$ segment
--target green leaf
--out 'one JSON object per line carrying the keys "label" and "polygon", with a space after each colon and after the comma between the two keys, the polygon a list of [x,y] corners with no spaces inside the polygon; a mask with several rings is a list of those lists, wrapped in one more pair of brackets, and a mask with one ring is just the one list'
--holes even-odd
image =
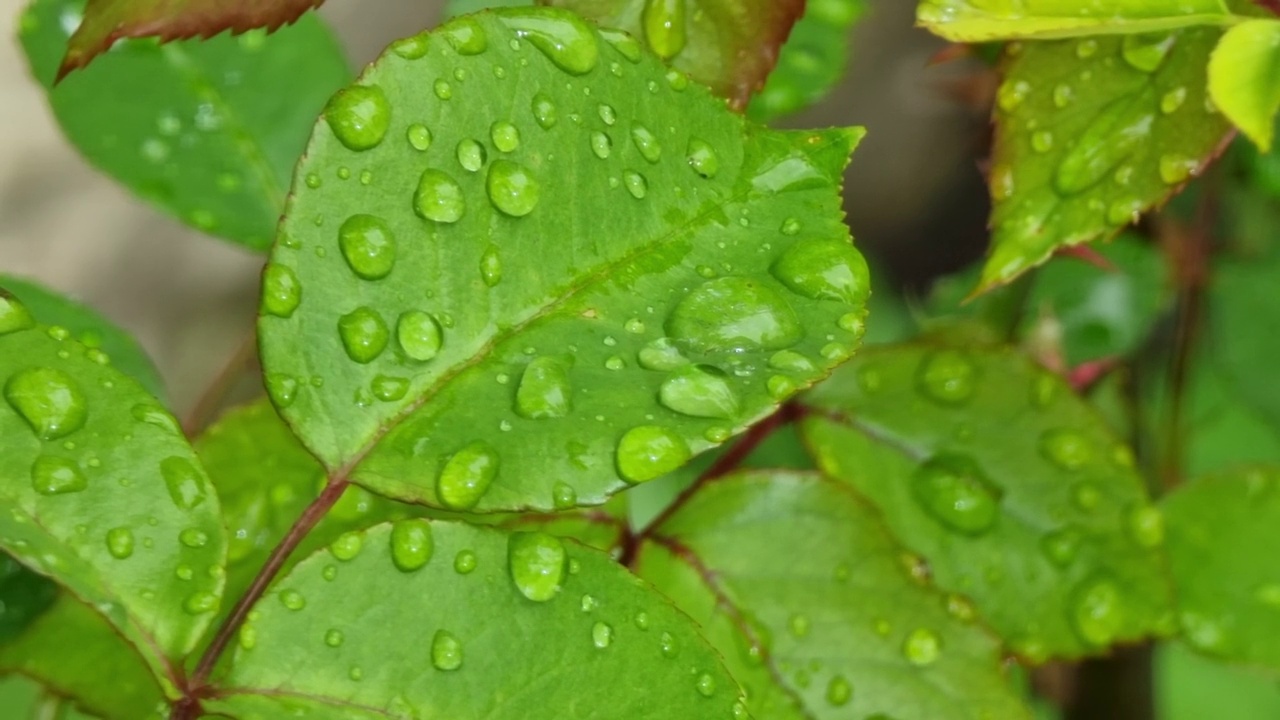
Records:
{"label": "green leaf", "polygon": [[56,584],[24,567],[7,554],[0,553],[0,646],[19,635],[37,618],[52,606],[57,597],[57,588]]}
{"label": "green leaf", "polygon": [[1090,38],[1077,41],[1039,42],[1012,46],[997,100],[997,137],[991,175],[993,248],[983,274],[979,291],[1003,284],[1048,259],[1057,248],[1108,238],[1136,220],[1143,211],[1165,200],[1206,167],[1230,130],[1227,120],[1209,109],[1205,95],[1205,63],[1221,32],[1213,29],[1196,29],[1173,34]]}
{"label": "green leaf", "polygon": [[1280,73],[1277,69],[1280,58],[1280,19],[1246,21],[1227,31],[1213,52],[1208,67],[1208,89],[1214,104],[1238,127],[1265,152],[1270,151],[1276,115],[1280,107]]}
{"label": "green leaf", "polygon": [[258,604],[253,620],[244,627],[225,685],[233,690],[204,704],[206,711],[241,717],[280,717],[289,709],[311,718],[410,718],[441,717],[533,720],[575,717],[616,717],[631,720],[708,717],[732,719],[739,692],[714,651],[699,636],[689,619],[603,554],[538,533],[508,533],[438,520],[427,527],[428,562],[407,570],[394,564],[398,526],[380,525],[363,536],[362,549],[344,561],[323,552],[304,561]]}
{"label": "green leaf", "polygon": [[794,26],[764,87],[748,106],[747,114],[752,120],[763,123],[810,106],[827,96],[843,76],[848,62],[850,29],[866,10],[866,0],[809,0],[803,16]]}
{"label": "green leaf", "polygon": [[1223,0],[1113,0],[1103,3],[1093,3],[1074,0],[921,0],[917,10],[917,23],[947,39],[958,42],[981,42],[1006,39],[1046,39],[1111,34],[1131,34],[1173,30],[1200,25],[1227,25],[1242,19],[1233,15]]}
{"label": "green leaf", "polygon": [[347,477],[381,494],[456,510],[552,509],[556,483],[570,484],[580,504],[598,504],[625,486],[661,476],[772,412],[786,397],[823,376],[857,347],[868,285],[864,260],[850,244],[837,193],[841,174],[860,129],[780,133],[748,125],[705,92],[615,35],[604,37],[564,10],[502,10],[461,18],[435,32],[400,41],[354,86],[336,96],[314,136],[265,278],[260,335],[268,388],[287,421],[334,477]]}
{"label": "green leaf", "polygon": [[754,716],[773,720],[890,717],[907,720],[996,717],[1008,720],[1029,717],[1004,675],[999,643],[974,622],[972,606],[963,597],[945,597],[912,572],[872,509],[842,485],[811,473],[763,471],[723,478],[703,487],[644,542],[636,561],[637,572],[657,586],[700,624],[745,689]]}
{"label": "green leaf", "polygon": [[172,416],[133,381],[105,364],[92,351],[70,339],[66,329],[10,328],[0,336],[0,447],[0,548],[67,588],[77,597],[98,609],[125,639],[137,647],[157,675],[172,680],[172,668],[190,651],[218,608],[226,542],[215,496]]}
{"label": "green leaf", "polygon": [[896,537],[923,557],[940,588],[970,596],[981,613],[1017,654],[1037,663],[1051,657],[1077,657],[1169,629],[1170,592],[1162,553],[1159,513],[1150,506],[1130,450],[1105,428],[1105,423],[1057,377],[1013,352],[926,346],[902,346],[868,351],[806,396],[816,413],[803,427],[821,469],[853,486],[879,508]]}
{"label": "green leaf", "polygon": [[327,98],[350,77],[343,54],[329,30],[316,16],[268,36],[261,31],[161,46],[150,40],[123,41],[89,69],[52,86],[60,55],[83,7],[82,0],[35,0],[20,20],[20,38],[33,74],[45,86],[54,113],[71,143],[93,164],[159,208],[198,229],[255,249],[265,249],[274,235],[293,167],[304,147],[306,135]]}
{"label": "green leaf", "polygon": [[1280,717],[1280,688],[1273,678],[1218,662],[1193,653],[1180,644],[1170,643],[1158,647],[1154,675],[1160,720],[1255,720],[1259,718]]}
{"label": "green leaf", "polygon": [[102,616],[64,593],[52,608],[13,642],[0,643],[0,672],[19,673],[35,679],[58,694],[75,700],[78,706],[106,720],[137,720],[144,717],[162,701],[161,690],[142,658],[113,629]]}
{"label": "green leaf", "polygon": [[445,0],[444,7],[441,14],[444,19],[449,19],[487,9],[503,7],[527,7],[534,4],[534,0]]}
{"label": "green leaf", "polygon": [[1238,401],[1260,413],[1275,428],[1280,428],[1280,389],[1274,381],[1275,359],[1280,351],[1280,338],[1269,332],[1260,332],[1259,328],[1270,327],[1280,316],[1275,300],[1276,279],[1280,277],[1280,260],[1267,262],[1245,261],[1224,261],[1217,266],[1211,292],[1209,327],[1214,343],[1207,347],[1227,386],[1235,388]]}
{"label": "green leaf", "polygon": [[0,273],[0,290],[7,291],[25,305],[39,324],[67,328],[81,344],[105,352],[115,367],[141,384],[149,393],[158,398],[164,398],[164,384],[153,362],[134,338],[91,308],[66,297],[32,281]]}
{"label": "green leaf", "polygon": [[1273,561],[1275,547],[1280,543],[1280,475],[1274,469],[1260,467],[1204,477],[1184,484],[1164,499],[1162,507],[1167,518],[1168,549],[1178,598],[1178,615],[1186,641],[1205,655],[1280,670],[1280,572]]}
{"label": "green leaf", "polygon": [[805,0],[541,0],[545,4],[570,9],[606,27],[622,29],[643,40],[654,53],[698,82],[711,87],[716,94],[729,100],[731,107],[741,110],[746,108],[753,94],[760,90],[779,59],[779,52],[796,22],[805,10]]}

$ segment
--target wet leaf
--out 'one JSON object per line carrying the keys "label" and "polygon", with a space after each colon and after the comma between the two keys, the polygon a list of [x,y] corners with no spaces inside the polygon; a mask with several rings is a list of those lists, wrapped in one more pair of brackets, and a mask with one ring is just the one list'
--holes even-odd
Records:
{"label": "wet leaf", "polygon": [[1248,21],[1235,26],[1226,32],[1212,54],[1208,70],[1210,96],[1217,107],[1265,152],[1270,150],[1277,111],[1280,107],[1280,74],[1276,69],[1280,56],[1280,19]]}
{"label": "wet leaf", "polygon": [[794,26],[781,51],[777,65],[769,75],[765,86],[749,105],[747,115],[756,122],[768,122],[780,116],[802,110],[825,98],[844,75],[848,60],[851,28],[866,10],[866,0],[808,0],[804,14]]}
{"label": "wet leaf", "polygon": [[21,18],[19,35],[33,75],[46,89],[54,114],[68,139],[88,161],[155,206],[195,228],[255,249],[265,249],[274,235],[292,171],[314,120],[328,97],[351,77],[343,53],[327,27],[315,16],[269,36],[262,31],[159,46],[152,40],[124,40],[91,67],[53,86],[60,54],[84,7],[82,0],[35,0]]}
{"label": "wet leaf", "polygon": [[1173,34],[1090,38],[1077,41],[1040,42],[1012,45],[997,99],[997,138],[991,174],[993,245],[978,291],[989,290],[1048,260],[1057,248],[1109,238],[1174,193],[1204,168],[1223,145],[1231,125],[1208,107],[1205,92],[1207,56],[1221,33],[1213,29],[1195,29]]}
{"label": "wet leaf", "polygon": [[917,23],[946,38],[958,42],[982,42],[1001,39],[1038,39],[1166,31],[1201,25],[1224,25],[1237,21],[1223,0],[1114,0],[1104,3],[1083,3],[1076,0],[1017,0],[1010,2],[992,2],[981,0],[921,0],[917,10]]}
{"label": "wet leaf", "polygon": [[936,346],[900,346],[866,351],[806,397],[816,414],[802,428],[822,470],[851,485],[879,507],[894,535],[920,556],[940,588],[970,596],[981,614],[1017,654],[1037,663],[1051,657],[1079,657],[1170,629],[1170,593],[1163,554],[1160,514],[1150,505],[1130,450],[1113,436],[1102,420],[1057,377],[1012,352]]}
{"label": "wet leaf", "polygon": [[[259,603],[254,620],[243,628],[225,684],[235,690],[205,704],[206,711],[242,718],[275,718],[292,709],[312,718],[413,718],[430,716],[527,720],[588,716],[660,720],[701,717],[730,718],[739,692],[714,651],[699,637],[696,626],[666,600],[604,555],[539,533],[508,533],[438,520],[429,524],[430,556],[426,563],[408,570],[396,564],[396,527],[379,525],[363,536],[359,551],[336,557],[325,551],[302,562]],[[460,572],[458,557],[471,556]]]}
{"label": "wet leaf", "polygon": [[1209,476],[1184,484],[1164,499],[1163,507],[1168,523],[1168,546],[1178,598],[1179,618],[1185,640],[1198,651],[1214,657],[1280,670],[1280,572],[1273,561],[1273,550],[1280,541],[1280,472],[1261,467]]}
{"label": "wet leaf", "polygon": [[599,504],[623,487],[660,477],[747,427],[846,358],[858,344],[868,286],[865,262],[850,243],[840,208],[839,178],[861,131],[775,132],[749,125],[705,92],[616,36],[604,37],[564,10],[502,10],[458,19],[429,34],[400,41],[355,85],[336,96],[315,133],[264,281],[260,336],[269,392],[281,413],[330,472],[396,498],[454,510],[553,510],[557,484],[569,484],[580,505]]}
{"label": "wet leaf", "polygon": [[644,543],[636,561],[637,572],[659,588],[697,621],[745,688],[749,709],[760,719],[892,717],[901,720],[997,717],[1009,720],[1030,717],[1003,673],[999,643],[975,622],[972,605],[960,596],[947,597],[913,575],[901,549],[890,537],[871,508],[841,484],[812,473],[761,471],[730,476],[703,487]]}

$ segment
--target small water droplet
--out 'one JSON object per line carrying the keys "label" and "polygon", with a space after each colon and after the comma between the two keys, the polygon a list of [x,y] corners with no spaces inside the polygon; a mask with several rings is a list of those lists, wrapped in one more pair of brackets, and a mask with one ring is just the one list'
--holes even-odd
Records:
{"label": "small water droplet", "polygon": [[478,562],[476,554],[472,551],[468,550],[462,550],[455,555],[454,562],[454,569],[456,573],[463,575],[469,574],[476,569]]}
{"label": "small water droplet", "polygon": [[829,704],[834,707],[842,707],[848,703],[852,696],[852,687],[847,679],[839,675],[832,677],[828,684],[826,694],[826,699]]}
{"label": "small water droplet", "polygon": [[446,101],[452,99],[452,87],[449,82],[443,79],[437,79],[433,84],[433,93],[441,100]]}
{"label": "small water droplet", "polygon": [[1012,112],[1024,102],[1031,91],[1030,84],[1022,80],[1006,80],[999,88],[997,92],[997,104],[1004,112]]}
{"label": "small water droplet", "polygon": [[517,389],[515,409],[520,416],[532,419],[561,418],[569,414],[572,403],[572,393],[567,374],[560,362],[552,358],[543,357],[535,359],[526,367]]}
{"label": "small water droplet", "polygon": [[497,209],[510,217],[524,217],[534,210],[540,199],[541,188],[539,183],[524,166],[505,160],[497,160],[491,166],[487,176],[486,189],[490,200]]}
{"label": "small water droplet", "polygon": [[1067,107],[1074,99],[1075,95],[1073,88],[1066,84],[1059,84],[1054,88],[1053,99],[1055,106],[1060,109]]}
{"label": "small water droplet", "polygon": [[644,176],[637,172],[630,170],[626,170],[623,174],[623,182],[628,192],[636,199],[642,199],[646,197],[648,188],[647,180]]}
{"label": "small water droplet", "polygon": [[495,287],[501,282],[502,276],[502,265],[497,246],[493,245],[489,245],[481,256],[480,263],[480,271],[482,280],[487,287]]}
{"label": "small water droplet", "polygon": [[1128,34],[1123,37],[1121,55],[1130,66],[1147,73],[1154,73],[1165,60],[1176,41],[1176,35],[1168,33],[1155,33],[1151,34]]}
{"label": "small water droplet", "polygon": [[605,622],[598,622],[593,625],[591,634],[594,646],[599,649],[604,649],[609,647],[612,642],[613,636],[613,628]]}
{"label": "small water droplet", "polygon": [[464,56],[477,55],[484,52],[488,46],[486,33],[478,21],[472,17],[464,16],[453,20],[439,29],[441,33],[455,51]]}
{"label": "small water droplet", "polygon": [[454,223],[462,218],[466,210],[466,204],[461,187],[455,180],[440,170],[428,169],[421,174],[414,198],[414,210],[421,218],[442,223]]}
{"label": "small water droplet", "polygon": [[1159,509],[1150,505],[1141,504],[1130,509],[1127,514],[1126,522],[1129,533],[1135,543],[1141,547],[1150,549],[1160,546],[1164,540],[1164,530],[1163,515]]}
{"label": "small water droplet", "polygon": [[660,338],[649,343],[638,352],[637,359],[640,365],[646,369],[654,371],[672,371],[689,364],[689,360],[681,355],[679,350],[669,338]]}
{"label": "small water droplet", "polygon": [[1093,39],[1086,39],[1077,43],[1076,48],[1076,56],[1081,59],[1086,59],[1096,54],[1098,47],[1097,41]]}
{"label": "small water droplet", "polygon": [[469,139],[463,139],[456,145],[456,157],[459,164],[468,172],[477,172],[483,168],[487,158],[487,154],[483,146],[475,140]]}
{"label": "small water droplet", "polygon": [[864,258],[850,243],[837,240],[812,239],[799,242],[787,250],[771,267],[771,274],[790,290],[802,296],[814,299],[832,299],[855,305],[864,305],[870,294],[869,270]]}
{"label": "small water droplet", "polygon": [[359,555],[363,547],[363,533],[353,531],[345,533],[338,537],[329,547],[330,553],[337,559],[345,562],[352,560]]}
{"label": "small water droplet", "polygon": [[1187,97],[1187,87],[1180,86],[1165,93],[1162,97],[1160,107],[1163,114],[1172,114],[1182,107]]}
{"label": "small water droplet", "polygon": [[556,106],[550,98],[544,94],[538,93],[533,98],[531,104],[531,110],[538,125],[545,130],[549,130],[557,124],[558,120],[558,111]]}
{"label": "small water droplet", "polygon": [[535,602],[545,602],[554,598],[560,591],[566,574],[568,556],[562,542],[553,536],[540,532],[518,532],[510,535],[508,542],[508,562],[513,582],[522,595]]}
{"label": "small water droplet", "polygon": [[1123,597],[1115,583],[1105,576],[1099,576],[1082,582],[1072,593],[1072,604],[1071,619],[1078,634],[1086,643],[1101,647],[1110,645],[1119,635],[1124,625],[1125,611]]}
{"label": "small water droplet", "polygon": [[642,15],[642,23],[645,37],[651,49],[661,58],[668,60],[676,55],[684,48],[687,38],[685,0],[645,0]]}
{"label": "small water droplet", "polygon": [[416,150],[424,152],[429,149],[433,141],[433,137],[429,128],[422,124],[416,123],[410,125],[406,132],[407,139],[411,146]]}
{"label": "small water droplet", "polygon": [[374,397],[383,402],[393,402],[402,399],[407,393],[411,382],[406,378],[379,374],[371,381],[371,389]]}
{"label": "small water droplet", "polygon": [[327,646],[334,648],[340,647],[343,643],[345,639],[344,635],[340,630],[334,629],[329,629],[325,634],[324,641]]}
{"label": "small water droplet", "polygon": [[283,606],[292,611],[299,611],[305,608],[306,604],[305,598],[302,594],[295,590],[286,590],[279,593],[279,598]]}
{"label": "small water droplet", "polygon": [[1093,446],[1087,437],[1077,431],[1065,429],[1053,429],[1044,432],[1040,438],[1038,447],[1043,457],[1064,470],[1073,471],[1079,470],[1092,462],[1095,454]]}
{"label": "small water droplet", "polygon": [[999,490],[974,459],[966,455],[944,451],[934,456],[921,465],[912,476],[912,494],[926,513],[951,530],[970,535],[982,534],[994,526],[999,514]]}
{"label": "small water droplet", "polygon": [[1036,152],[1041,154],[1049,152],[1054,146],[1054,137],[1052,133],[1048,131],[1038,131],[1032,134],[1031,143],[1033,148]]}
{"label": "small water droplet", "polygon": [[436,491],[440,502],[450,509],[459,510],[468,510],[476,507],[498,473],[499,458],[495,450],[484,441],[476,441],[467,445],[450,457],[446,462],[436,482]]}
{"label": "small water droplet", "polygon": [[205,591],[199,591],[187,597],[184,602],[183,607],[188,614],[194,615],[212,612],[216,610],[218,606],[218,597],[212,593]]}
{"label": "small water droplet", "polygon": [[698,677],[695,686],[699,694],[708,698],[714,696],[717,687],[714,678],[710,675],[704,673]]}
{"label": "small water droplet", "polygon": [[339,318],[338,329],[342,344],[347,355],[352,361],[362,364],[367,364],[378,358],[385,349],[390,337],[389,330],[380,313],[367,306],[361,306]]}
{"label": "small water droplet", "polygon": [[324,113],[327,123],[338,140],[349,149],[356,151],[364,151],[375,147],[381,143],[389,127],[391,115],[390,105],[383,90],[377,85],[355,85],[339,91],[329,102]]}
{"label": "small water droplet", "polygon": [[652,164],[658,162],[661,158],[661,145],[658,139],[652,132],[642,125],[637,124],[632,127],[631,134],[634,145],[645,160]]}
{"label": "small water droplet", "polygon": [[939,658],[942,648],[941,640],[936,633],[926,628],[917,628],[907,635],[903,645],[903,653],[908,662],[918,667],[924,667],[932,664]]}
{"label": "small water droplet", "polygon": [[400,57],[409,60],[419,59],[425,56],[429,49],[429,43],[428,36],[424,33],[401,39],[394,42],[390,46],[393,52]]}
{"label": "small water droplet", "polygon": [[1167,184],[1174,185],[1184,183],[1199,172],[1200,164],[1196,159],[1173,154],[1165,154],[1159,158],[1159,173],[1162,180]]}
{"label": "small water droplet", "polygon": [[553,506],[558,510],[565,510],[573,508],[577,505],[577,494],[575,489],[567,483],[561,481],[554,484],[552,491]]}
{"label": "small water droplet", "polygon": [[432,315],[422,311],[407,311],[400,316],[397,323],[397,340],[402,352],[410,359],[421,362],[429,361],[438,354],[442,346],[443,339],[441,327]]}
{"label": "small water droplet", "polygon": [[518,148],[520,143],[520,136],[518,128],[510,122],[500,121],[494,123],[491,127],[490,132],[490,136],[495,148],[501,152],[506,153],[512,152]]}
{"label": "small water droplet", "polygon": [[699,176],[709,179],[715,177],[719,170],[719,158],[710,144],[698,138],[691,138],[686,148],[686,157],[689,165]]}
{"label": "small water droplet", "polygon": [[699,353],[733,353],[752,350],[778,350],[791,347],[803,337],[804,331],[794,311],[778,293],[754,279],[733,276],[710,280],[697,287],[680,301],[667,320],[665,329],[678,345]]}
{"label": "small water droplet", "polygon": [[646,425],[632,428],[623,435],[618,444],[616,461],[619,472],[624,479],[634,484],[654,479],[681,467],[691,456],[691,451],[683,438],[670,429],[660,426]]}
{"label": "small water droplet", "polygon": [[706,365],[686,365],[674,373],[661,384],[658,400],[666,407],[676,412],[689,416],[728,419],[735,418],[739,411],[738,399],[728,382],[726,374],[717,368]]}
{"label": "small water droplet", "polygon": [[44,440],[54,440],[70,435],[83,427],[87,417],[87,401],[77,382],[68,374],[53,368],[29,368],[14,373],[4,385],[4,396],[9,405],[18,413],[38,437]]}
{"label": "small water droplet", "polygon": [[380,218],[365,214],[356,214],[344,221],[339,230],[339,243],[341,251],[348,265],[357,276],[367,280],[377,280],[385,277],[391,272],[396,260],[396,242],[391,230],[387,223]]}
{"label": "small water droplet", "polygon": [[297,276],[291,268],[275,263],[269,263],[264,270],[263,281],[263,309],[269,314],[283,318],[290,318],[300,303],[302,288]]}
{"label": "small water droplet", "polygon": [[179,456],[172,456],[160,461],[160,471],[171,499],[176,506],[185,510],[193,509],[203,503],[208,495],[207,482],[203,473],[197,465],[187,458]]}
{"label": "small water droplet", "polygon": [[391,557],[396,568],[407,573],[421,569],[430,561],[434,548],[431,526],[427,520],[421,519],[399,520],[393,524],[390,540]]}
{"label": "small water droplet", "polygon": [[107,531],[105,539],[109,554],[118,559],[127,559],[134,553],[135,543],[135,537],[133,531],[127,527],[117,527]]}
{"label": "small water droplet", "polygon": [[437,669],[443,671],[453,671],[459,669],[463,662],[463,650],[461,642],[450,633],[444,630],[438,630],[433,637],[431,651],[432,665]]}
{"label": "small water droplet", "polygon": [[606,133],[598,131],[593,131],[589,138],[590,145],[593,153],[598,159],[606,159],[611,155],[612,147],[612,142],[610,138]]}
{"label": "small water droplet", "polygon": [[596,32],[587,23],[571,13],[563,12],[552,14],[541,8],[529,10],[506,10],[498,19],[516,32],[519,37],[528,41],[561,70],[574,75],[586,74],[596,67],[599,57],[599,49]]}
{"label": "small water droplet", "polygon": [[0,289],[0,335],[3,335],[35,327],[36,323],[34,318],[24,304],[14,297]]}
{"label": "small water droplet", "polygon": [[922,362],[917,373],[916,381],[919,391],[928,398],[943,405],[956,405],[965,403],[971,398],[976,388],[978,377],[978,368],[962,350],[945,349],[929,353]]}
{"label": "small water droplet", "polygon": [[1067,527],[1049,533],[1040,541],[1041,549],[1047,558],[1056,566],[1062,568],[1069,567],[1077,558],[1083,539],[1081,532],[1073,527]]}

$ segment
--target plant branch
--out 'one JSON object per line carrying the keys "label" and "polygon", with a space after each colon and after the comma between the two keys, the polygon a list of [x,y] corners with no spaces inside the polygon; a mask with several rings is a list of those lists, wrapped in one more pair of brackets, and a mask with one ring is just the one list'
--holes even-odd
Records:
{"label": "plant branch", "polygon": [[182,428],[187,437],[193,437],[206,427],[221,407],[243,371],[256,357],[256,329],[249,332],[197,400],[191,410],[182,420]]}
{"label": "plant branch", "polygon": [[1280,15],[1280,0],[1254,0],[1254,4],[1276,15]]}

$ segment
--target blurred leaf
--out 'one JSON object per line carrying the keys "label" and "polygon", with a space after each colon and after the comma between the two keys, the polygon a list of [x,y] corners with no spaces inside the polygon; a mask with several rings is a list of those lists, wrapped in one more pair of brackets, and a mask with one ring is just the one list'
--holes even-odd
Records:
{"label": "blurred leaf", "polygon": [[1160,516],[1149,504],[1130,450],[1110,434],[1102,420],[1057,377],[1013,352],[924,346],[869,349],[804,398],[814,412],[802,427],[821,469],[855,487],[880,509],[894,534],[920,556],[941,589],[965,594],[1016,653],[1036,663],[1051,657],[1078,657],[1170,629],[1170,591],[1162,552]]}
{"label": "blurred leaf", "polygon": [[545,4],[573,10],[605,27],[622,29],[643,40],[654,53],[698,82],[711,87],[715,94],[728,99],[731,106],[739,111],[746,108],[753,94],[761,90],[778,61],[780,50],[805,9],[805,0],[540,0]]}
{"label": "blurred leaf", "polygon": [[1211,660],[1190,651],[1178,643],[1166,643],[1158,647],[1155,663],[1155,680],[1158,717],[1162,720],[1255,720],[1280,716],[1280,688],[1274,679],[1252,671]]}
{"label": "blurred leaf", "polygon": [[226,540],[215,496],[174,418],[132,380],[96,359],[93,351],[70,339],[66,329],[8,329],[0,337],[0,374],[5,402],[0,405],[0,541],[2,549],[99,610],[125,639],[137,647],[157,675],[164,676],[191,650],[216,612],[222,588]]}
{"label": "blurred leaf", "polygon": [[911,575],[900,548],[888,536],[873,510],[839,484],[814,474],[767,471],[736,475],[707,484],[649,537],[636,559],[637,572],[657,586],[698,622],[745,688],[749,707],[756,717],[772,720],[889,717],[902,720],[990,717],[1011,720],[1028,716],[1003,673],[999,644],[974,622],[972,607],[961,597],[946,597]]}
{"label": "blurred leaf", "polygon": [[445,0],[442,16],[445,20],[487,9],[503,7],[525,7],[533,5],[535,0]]}
{"label": "blurred leaf", "polygon": [[25,305],[40,324],[66,328],[83,345],[106,352],[115,367],[141,384],[149,393],[158,398],[164,398],[164,384],[153,362],[134,338],[91,308],[66,297],[32,281],[0,273],[0,288],[8,291]]}
{"label": "blurred leaf", "polygon": [[1205,64],[1220,32],[1213,29],[1195,29],[1166,35],[1089,38],[1085,40],[1029,43],[1012,46],[997,100],[997,138],[991,174],[993,245],[978,291],[989,290],[1048,260],[1058,248],[1108,238],[1133,222],[1147,209],[1165,200],[1206,167],[1231,129],[1224,117],[1210,112],[1205,96]]}
{"label": "blurred leaf", "polygon": [[[397,42],[356,85],[336,95],[298,171],[301,178],[265,276],[260,335],[269,391],[286,420],[328,469],[387,496],[455,510],[553,510],[557,484],[568,484],[581,505],[601,504],[612,492],[668,474],[696,454],[727,441],[847,357],[858,344],[868,286],[865,262],[850,243],[840,204],[839,181],[860,129],[778,133],[748,125],[705,92],[619,40],[607,38],[562,9],[499,10],[458,19],[431,33]],[[333,180],[334,168],[372,168],[362,182]],[[418,91],[425,76],[434,91]],[[597,232],[606,215],[610,232]]]}
{"label": "blurred leaf", "polygon": [[[162,701],[161,689],[136,650],[123,640],[102,616],[63,593],[50,611],[42,616],[23,634],[11,642],[0,643],[0,672],[13,672],[31,677],[60,695],[74,699],[80,707],[106,720],[137,720],[144,717]],[[17,718],[14,705],[0,700],[6,718]]]}
{"label": "blurred leaf", "polygon": [[1223,0],[1112,0],[1102,3],[1073,0],[1024,0],[993,2],[986,0],[921,0],[917,13],[917,22],[935,33],[956,42],[982,42],[991,40],[1020,38],[1041,39],[1110,34],[1129,34],[1171,30],[1199,25],[1226,25],[1236,20]]}
{"label": "blurred leaf", "polygon": [[1275,428],[1280,428],[1280,384],[1275,382],[1275,361],[1280,355],[1280,336],[1259,329],[1274,327],[1280,322],[1280,306],[1276,302],[1276,284],[1280,277],[1280,261],[1256,262],[1222,261],[1216,268],[1209,301],[1211,342],[1208,350],[1227,382],[1235,387],[1234,396],[1241,402],[1255,409]]}
{"label": "blurred leaf", "polygon": [[538,533],[508,533],[456,523],[411,521],[428,534],[418,544],[426,553],[406,554],[404,526],[379,525],[363,536],[363,550],[337,558],[321,553],[302,562],[258,603],[255,619],[241,630],[240,642],[225,683],[237,691],[205,702],[207,713],[279,718],[291,710],[319,719],[451,717],[497,720],[558,720],[569,717],[614,717],[634,720],[708,717],[730,718],[739,693],[715,652],[699,636],[695,625],[667,601],[603,554]]}
{"label": "blurred leaf", "polygon": [[294,165],[303,149],[308,132],[328,97],[351,77],[343,53],[319,17],[309,17],[268,37],[263,31],[162,45],[153,40],[122,41],[90,68],[52,86],[68,33],[79,23],[83,0],[34,0],[21,18],[19,35],[34,77],[45,86],[55,116],[70,142],[93,164],[157,207],[195,228],[255,249],[265,249],[274,236]]}
{"label": "blurred leaf", "polygon": [[1270,150],[1277,111],[1280,107],[1280,40],[1280,20],[1252,20],[1234,26],[1225,33],[1212,54],[1208,69],[1208,89],[1214,104],[1238,127],[1265,152]]}
{"label": "blurred leaf", "polygon": [[766,123],[780,116],[802,110],[822,100],[843,77],[848,61],[850,30],[866,9],[866,0],[808,0],[803,16],[794,26],[763,89],[749,104],[747,114],[754,121]]}
{"label": "blurred leaf", "polygon": [[1199,652],[1215,657],[1280,670],[1280,570],[1274,561],[1275,548],[1280,545],[1280,471],[1260,467],[1204,477],[1182,485],[1162,501],[1167,520],[1168,547],[1177,594],[1180,620],[1186,641]]}
{"label": "blurred leaf", "polygon": [[55,583],[23,566],[6,553],[0,553],[0,647],[23,632],[33,621],[52,606],[57,596],[57,587]]}

